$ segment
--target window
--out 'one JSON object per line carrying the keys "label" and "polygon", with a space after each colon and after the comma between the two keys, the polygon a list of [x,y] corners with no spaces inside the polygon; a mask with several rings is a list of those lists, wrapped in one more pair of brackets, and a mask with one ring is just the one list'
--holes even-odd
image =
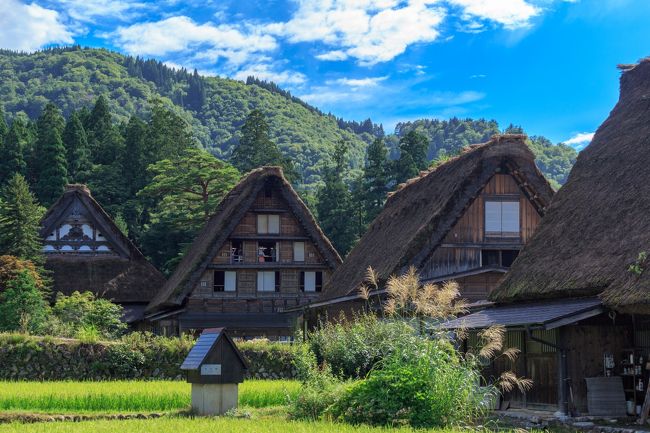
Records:
{"label": "window", "polygon": [[486,236],[509,236],[518,237],[520,232],[519,211],[519,201],[485,201],[485,232]]}
{"label": "window", "polygon": [[259,263],[272,262],[277,262],[279,257],[279,243],[272,241],[259,241],[258,244],[257,254]]}
{"label": "window", "polygon": [[294,242],[293,245],[293,260],[296,262],[304,262],[305,260],[305,243],[303,242]]}
{"label": "window", "polygon": [[491,266],[498,267],[510,267],[520,252],[517,250],[481,250],[481,262],[483,267],[487,267]]}
{"label": "window", "polygon": [[310,271],[300,272],[300,287],[302,291],[307,292],[319,292],[322,290],[323,280],[323,276],[321,271],[314,272]]}
{"label": "window", "polygon": [[258,214],[257,217],[257,232],[260,234],[280,234],[280,220],[279,215],[265,214]]}
{"label": "window", "polygon": [[266,198],[272,198],[272,193],[273,189],[269,186],[267,185],[264,190],[265,199]]}
{"label": "window", "polygon": [[240,263],[244,261],[243,241],[239,240],[232,240],[231,243],[231,253],[230,255],[231,259],[231,263]]}
{"label": "window", "polygon": [[236,291],[236,271],[214,271],[214,292],[232,292]]}
{"label": "window", "polygon": [[279,271],[259,271],[257,274],[257,290],[267,292],[279,292],[280,290],[281,279]]}

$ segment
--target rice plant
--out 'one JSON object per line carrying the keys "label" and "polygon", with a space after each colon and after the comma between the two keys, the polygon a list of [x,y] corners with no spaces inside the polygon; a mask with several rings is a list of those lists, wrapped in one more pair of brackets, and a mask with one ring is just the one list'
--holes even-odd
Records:
{"label": "rice plant", "polygon": [[[190,406],[190,384],[176,381],[114,381],[112,382],[0,382],[0,410],[8,410],[55,413],[98,412],[160,412],[184,409]],[[275,381],[251,380],[239,385],[239,405],[253,407],[265,407],[285,404],[288,396],[296,395],[300,385],[294,381]]]}

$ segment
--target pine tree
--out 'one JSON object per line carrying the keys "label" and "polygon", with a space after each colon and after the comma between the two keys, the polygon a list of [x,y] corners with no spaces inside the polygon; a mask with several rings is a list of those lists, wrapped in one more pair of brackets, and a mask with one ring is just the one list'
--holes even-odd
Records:
{"label": "pine tree", "polygon": [[262,166],[274,165],[283,167],[286,177],[292,182],[296,181],[299,176],[291,160],[283,156],[278,146],[270,139],[269,134],[270,128],[264,117],[263,113],[259,110],[254,110],[249,113],[241,130],[242,135],[238,145],[234,150],[231,159],[232,164],[243,173],[245,173]]}
{"label": "pine tree", "polygon": [[366,224],[370,223],[380,212],[385,202],[391,180],[390,165],[388,158],[388,150],[381,138],[377,138],[368,146],[366,156],[366,162],[363,173],[362,182],[362,200],[365,213],[364,222]]}
{"label": "pine tree", "polygon": [[317,194],[318,203],[316,207],[321,227],[338,251],[343,256],[350,250],[356,238],[356,221],[354,221],[355,209],[351,194],[343,179],[343,174],[345,170],[345,158],[347,151],[347,146],[345,142],[340,142],[336,146],[333,158],[334,164],[325,169],[324,178],[324,186],[320,188]]}
{"label": "pine tree", "polygon": [[65,186],[68,182],[66,152],[61,136],[64,128],[65,122],[58,108],[50,103],[45,108],[37,123],[37,140],[35,149],[36,171],[37,178],[35,186],[35,191],[40,202],[47,206],[51,205],[63,192]]}
{"label": "pine tree", "polygon": [[71,181],[80,181],[84,176],[82,175],[91,169],[90,154],[88,147],[87,137],[78,112],[73,112],[68,119],[64,130],[62,139],[66,150],[66,158],[67,162],[68,176]]}
{"label": "pine tree", "polygon": [[126,184],[129,189],[129,195],[134,195],[145,186],[148,180],[148,176],[146,171],[148,163],[153,163],[153,155],[146,155],[146,144],[148,132],[148,128],[146,123],[136,116],[132,116],[129,121],[124,132],[124,141],[125,145],[124,149],[123,166],[123,175],[126,181]]}
{"label": "pine tree", "polygon": [[399,144],[400,152],[400,158],[394,165],[395,178],[397,183],[401,183],[417,175],[421,170],[425,170],[428,166],[427,152],[428,148],[428,140],[426,136],[414,130],[412,130],[404,136],[400,138]]}
{"label": "pine tree", "polygon": [[182,154],[186,149],[198,147],[198,143],[193,136],[191,127],[188,122],[173,111],[160,100],[155,100],[152,105],[152,115],[148,124],[149,130],[147,134],[146,147],[144,152],[145,158],[144,163],[148,165],[162,159],[176,157]]}
{"label": "pine tree", "polygon": [[98,164],[111,164],[120,156],[122,147],[122,141],[119,133],[113,123],[107,99],[102,95],[97,100],[93,108],[84,125],[86,131],[88,144],[91,154],[93,163]]}
{"label": "pine tree", "polygon": [[8,130],[9,129],[5,119],[5,114],[4,109],[2,104],[0,104],[0,150],[3,147]]}
{"label": "pine tree", "polygon": [[43,208],[39,206],[34,196],[29,190],[29,186],[23,176],[16,173],[2,189],[0,196],[0,251],[4,254],[11,255],[38,263],[42,262],[42,252],[41,239],[39,235],[40,225],[40,220],[44,212]]}
{"label": "pine tree", "polygon": [[0,185],[6,183],[15,173],[25,175],[27,170],[27,165],[25,159],[25,154],[27,143],[29,139],[26,122],[24,116],[16,116],[9,129],[5,137],[4,144],[0,150]]}

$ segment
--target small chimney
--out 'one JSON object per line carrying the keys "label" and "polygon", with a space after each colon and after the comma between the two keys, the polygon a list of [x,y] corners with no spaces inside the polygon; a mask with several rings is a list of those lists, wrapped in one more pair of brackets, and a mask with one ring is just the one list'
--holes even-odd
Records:
{"label": "small chimney", "polygon": [[91,195],[90,189],[84,184],[67,184],[65,187],[65,192],[78,191],[88,195]]}

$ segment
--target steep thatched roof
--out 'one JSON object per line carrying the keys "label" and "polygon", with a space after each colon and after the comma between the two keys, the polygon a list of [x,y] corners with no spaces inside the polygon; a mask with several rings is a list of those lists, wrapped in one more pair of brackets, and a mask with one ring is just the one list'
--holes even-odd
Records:
{"label": "steep thatched roof", "polygon": [[650,137],[650,60],[646,60],[633,67],[626,67],[620,81],[620,98],[607,120],[599,127],[590,145],[580,153],[567,182],[557,194],[534,236],[517,259],[507,277],[491,297],[494,301],[505,302],[526,299],[577,296],[600,295],[607,305],[619,309],[650,310],[650,269],[650,260],[640,265],[645,271],[639,276],[627,270],[642,251],[650,252]]}
{"label": "steep thatched roof", "polygon": [[329,299],[354,294],[362,283],[368,267],[372,266],[382,279],[387,279],[390,275],[403,273],[409,265],[413,265],[417,268],[423,264],[494,174],[504,169],[514,172],[540,212],[549,204],[553,191],[534,163],[534,155],[525,143],[525,135],[502,135],[493,137],[488,143],[472,146],[459,156],[409,181],[389,197],[383,210],[372,223],[367,232],[349,254],[343,265],[338,268],[324,290],[325,296]]}
{"label": "steep thatched roof", "polygon": [[310,211],[286,179],[280,167],[262,167],[249,172],[224,198],[219,205],[216,213],[205,225],[164,287],[148,306],[147,310],[152,311],[165,307],[172,307],[181,305],[186,297],[196,285],[209,262],[219,250],[246,213],[250,208],[260,191],[270,182],[280,187],[282,194],[292,212],[319,250],[329,265],[334,268],[342,262],[336,250],[322,231]]}
{"label": "steep thatched roof", "polygon": [[41,221],[42,226],[40,235],[44,239],[68,216],[74,203],[81,202],[98,228],[109,242],[116,255],[54,254],[47,254],[45,266],[51,273],[53,284],[53,292],[71,293],[75,291],[89,291],[118,303],[149,302],[165,282],[164,276],[152,265],[147,260],[137,248],[119,229],[111,218],[93,197],[85,185],[67,185],[65,192],[48,210]]}

